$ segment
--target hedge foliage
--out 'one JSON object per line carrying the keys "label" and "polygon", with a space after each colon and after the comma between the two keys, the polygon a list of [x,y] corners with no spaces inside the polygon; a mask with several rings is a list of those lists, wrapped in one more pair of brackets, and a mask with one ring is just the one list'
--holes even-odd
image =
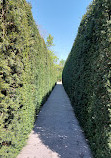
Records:
{"label": "hedge foliage", "polygon": [[56,81],[55,64],[54,66],[53,60],[47,49],[44,41],[41,37],[38,30],[34,20],[31,11],[31,5],[24,0],[0,0],[0,61],[0,126],[0,158],[15,158],[16,156],[23,146],[28,135],[33,127],[36,115],[39,111],[40,107],[44,102],[52,89]]}
{"label": "hedge foliage", "polygon": [[79,27],[77,36],[74,43],[71,51],[67,59],[63,72],[63,84],[65,89],[69,96],[76,113],[78,119],[79,119],[80,123],[84,130],[87,138],[88,138],[93,154],[95,158],[111,158],[111,0],[93,0],[92,4],[88,7],[87,12],[83,17]]}

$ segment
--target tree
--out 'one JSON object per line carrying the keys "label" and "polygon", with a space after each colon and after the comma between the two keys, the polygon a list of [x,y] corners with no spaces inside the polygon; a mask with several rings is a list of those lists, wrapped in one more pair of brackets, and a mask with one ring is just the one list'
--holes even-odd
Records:
{"label": "tree", "polygon": [[65,60],[63,60],[63,59],[59,61],[59,64],[57,64],[59,59],[54,53],[54,51],[50,49],[52,45],[53,46],[54,46],[53,41],[54,37],[50,34],[49,35],[47,38],[46,45],[49,53],[53,61],[53,62],[55,65],[56,72],[55,73],[57,77],[58,82],[59,81],[62,81],[62,73],[65,62]]}
{"label": "tree", "polygon": [[54,51],[50,49],[52,45],[53,46],[54,46],[53,41],[54,37],[50,34],[49,35],[47,38],[46,45],[49,53],[54,63],[57,64],[59,58],[55,55]]}
{"label": "tree", "polygon": [[65,60],[61,59],[63,60],[60,60],[59,65],[62,67],[64,67],[65,64]]}
{"label": "tree", "polygon": [[57,67],[57,79],[58,81],[62,81],[62,74],[65,62],[65,60],[61,59],[63,60],[60,60],[59,64],[55,67]]}
{"label": "tree", "polygon": [[47,48],[51,48],[49,47],[54,46],[53,41],[53,37],[50,33],[48,37],[47,36],[47,40],[46,44]]}

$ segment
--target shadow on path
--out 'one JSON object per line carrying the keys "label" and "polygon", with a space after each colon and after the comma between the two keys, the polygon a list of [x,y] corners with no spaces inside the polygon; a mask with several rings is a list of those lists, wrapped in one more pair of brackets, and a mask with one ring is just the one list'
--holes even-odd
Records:
{"label": "shadow on path", "polygon": [[38,135],[38,136],[44,145],[52,151],[58,153],[59,156],[57,157],[66,158],[91,158],[91,155],[90,150],[87,144],[82,131],[75,116],[71,105],[70,104],[69,98],[67,96],[62,85],[63,84],[57,84],[47,101],[44,105],[41,111],[35,124],[35,126],[33,130],[33,134]]}

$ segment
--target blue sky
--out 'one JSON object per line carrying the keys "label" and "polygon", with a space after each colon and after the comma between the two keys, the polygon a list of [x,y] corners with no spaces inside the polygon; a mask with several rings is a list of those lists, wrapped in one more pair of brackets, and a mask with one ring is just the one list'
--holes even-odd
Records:
{"label": "blue sky", "polygon": [[46,37],[50,34],[54,37],[54,42],[55,46],[51,48],[53,49],[57,57],[59,57],[60,61],[62,59],[66,60],[67,57],[70,52],[71,49],[75,38],[77,34],[78,29],[82,16],[86,13],[86,9],[89,4],[90,4],[92,0],[26,0],[32,4],[32,11],[34,19],[36,22],[42,35],[46,41]]}

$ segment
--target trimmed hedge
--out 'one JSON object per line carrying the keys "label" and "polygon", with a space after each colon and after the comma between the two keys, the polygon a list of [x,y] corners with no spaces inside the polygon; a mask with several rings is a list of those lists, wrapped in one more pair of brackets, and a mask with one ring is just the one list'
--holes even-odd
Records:
{"label": "trimmed hedge", "polygon": [[92,4],[88,8],[87,13],[83,17],[79,27],[77,36],[74,43],[71,51],[67,59],[63,72],[63,84],[65,89],[68,94],[73,106],[75,110],[76,115],[79,121],[85,132],[85,134],[89,141],[94,158],[111,158],[111,0],[93,0]]}
{"label": "trimmed hedge", "polygon": [[15,158],[25,143],[25,141],[33,127],[36,115],[39,111],[41,105],[46,101],[47,97],[55,84],[56,80],[56,76],[55,67],[52,58],[47,49],[44,41],[41,37],[32,16],[31,10],[31,6],[24,0],[0,0],[0,17],[1,15],[0,22],[0,126],[0,158]]}

